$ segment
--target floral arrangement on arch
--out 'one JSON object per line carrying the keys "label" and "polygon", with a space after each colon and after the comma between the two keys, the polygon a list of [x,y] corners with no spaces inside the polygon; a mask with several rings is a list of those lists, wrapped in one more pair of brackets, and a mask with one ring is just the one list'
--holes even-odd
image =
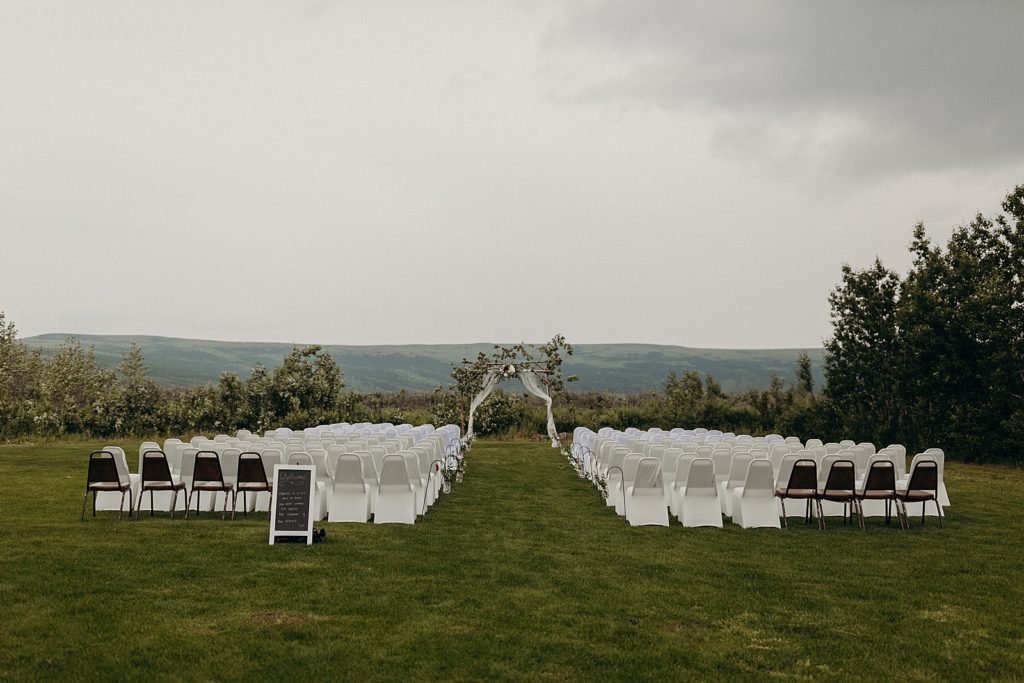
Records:
{"label": "floral arrangement on arch", "polygon": [[518,372],[516,366],[510,363],[501,367],[497,374],[502,379],[508,379],[517,377]]}

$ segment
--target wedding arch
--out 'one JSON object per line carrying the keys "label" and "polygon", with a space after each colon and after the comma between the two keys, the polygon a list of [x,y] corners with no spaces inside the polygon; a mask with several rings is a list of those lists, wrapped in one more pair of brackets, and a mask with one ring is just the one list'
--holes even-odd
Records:
{"label": "wedding arch", "polygon": [[486,373],[483,378],[481,389],[474,397],[470,404],[467,426],[466,439],[470,441],[473,437],[474,415],[476,410],[497,387],[502,379],[518,379],[527,392],[539,398],[545,402],[547,414],[547,434],[551,441],[552,448],[558,448],[560,443],[552,412],[553,399],[550,394],[550,376],[553,372],[546,368],[542,361],[520,360],[514,363],[505,363],[501,361],[493,361],[486,364]]}
{"label": "wedding arch", "polygon": [[472,396],[469,406],[464,443],[469,444],[474,436],[474,416],[476,411],[495,390],[502,380],[517,379],[528,393],[542,400],[546,407],[546,431],[553,448],[560,448],[560,442],[552,411],[553,398],[563,391],[565,382],[576,381],[576,376],[562,377],[562,353],[573,355],[573,348],[562,335],[556,335],[547,343],[539,346],[520,344],[508,347],[495,345],[493,354],[479,353],[475,361],[463,360],[461,367],[454,368],[452,375],[462,396]]}

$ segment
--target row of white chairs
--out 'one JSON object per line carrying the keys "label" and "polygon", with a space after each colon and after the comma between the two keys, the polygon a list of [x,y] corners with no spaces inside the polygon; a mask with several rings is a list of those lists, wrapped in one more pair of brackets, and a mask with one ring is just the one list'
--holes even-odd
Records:
{"label": "row of white chairs", "polygon": [[[606,489],[607,503],[632,524],[668,524],[668,512],[688,526],[721,525],[722,515],[743,526],[779,526],[782,506],[775,498],[775,491],[786,487],[795,462],[802,460],[815,461],[820,488],[824,487],[832,465],[838,461],[850,461],[856,466],[856,486],[863,490],[867,473],[876,462],[891,462],[897,488],[905,490],[919,461],[936,462],[938,471],[937,502],[944,507],[950,506],[942,477],[944,455],[940,449],[931,449],[915,456],[907,475],[904,446],[894,444],[876,452],[873,444],[848,441],[825,444],[813,438],[802,444],[798,438],[775,435],[756,437],[704,430],[627,430],[623,433],[607,427],[595,432],[585,428],[575,429],[570,454],[581,474]],[[857,509],[865,516],[890,516],[891,508],[885,501],[867,500]],[[848,515],[848,505],[825,501],[811,511],[822,516]],[[940,515],[939,505],[930,507],[923,503],[907,503],[908,514]]]}
{"label": "row of white chairs", "polygon": [[[270,430],[261,437],[240,429],[235,435],[197,436],[186,442],[171,437],[161,444],[146,441],[139,446],[139,472],[129,473],[124,451],[115,445],[103,448],[113,454],[119,478],[131,483],[131,497],[139,495],[143,456],[148,452],[160,450],[165,454],[173,481],[184,482],[186,489],[192,489],[192,469],[199,451],[216,452],[223,480],[233,485],[237,477],[239,457],[245,452],[260,454],[266,479],[272,483],[275,464],[313,465],[316,474],[315,517],[332,521],[363,521],[414,523],[417,515],[425,513],[442,491],[443,469],[457,468],[459,453],[459,428],[453,424],[442,427],[360,423],[354,426],[342,423],[293,432],[289,429]],[[179,497],[169,491],[151,491],[140,499],[140,510],[184,510],[187,504],[196,512],[227,508],[229,493],[219,491],[203,499],[203,495]],[[242,512],[269,510],[270,494],[266,492],[242,493]],[[110,491],[98,494],[97,509],[119,509],[120,496]]]}

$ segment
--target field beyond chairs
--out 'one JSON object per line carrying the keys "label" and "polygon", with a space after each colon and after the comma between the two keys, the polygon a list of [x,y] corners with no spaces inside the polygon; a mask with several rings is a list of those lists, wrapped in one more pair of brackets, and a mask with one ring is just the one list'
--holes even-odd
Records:
{"label": "field beyond chairs", "polygon": [[[221,523],[220,514],[171,520],[166,514],[136,522],[117,521],[117,506],[79,523],[86,455],[106,444],[0,445],[0,498],[3,548],[0,558],[0,678],[19,680],[208,679],[214,661],[221,679],[282,679],[306,671],[348,680],[762,680],[766,678],[888,680],[895,660],[877,653],[898,653],[898,668],[914,678],[944,680],[1017,679],[1024,677],[1024,622],[1018,606],[1024,597],[1019,578],[1024,536],[1017,509],[1024,496],[1024,470],[946,463],[944,475],[957,510],[944,531],[931,522],[904,532],[876,521],[863,533],[854,525],[829,524],[827,533],[796,523],[789,530],[725,528],[632,527],[608,508],[592,486],[547,444],[478,442],[468,455],[466,478],[414,525],[330,524],[323,544],[267,546],[268,514],[262,511]],[[116,444],[133,454],[139,443]]]}

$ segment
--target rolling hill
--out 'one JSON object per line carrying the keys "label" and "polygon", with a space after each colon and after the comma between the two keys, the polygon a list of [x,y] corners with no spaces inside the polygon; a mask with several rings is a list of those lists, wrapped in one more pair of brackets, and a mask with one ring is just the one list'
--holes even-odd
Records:
{"label": "rolling hill", "polygon": [[[565,375],[578,374],[580,381],[570,386],[577,390],[601,390],[618,393],[659,389],[670,371],[694,370],[714,375],[728,391],[767,387],[772,372],[792,383],[797,355],[804,351],[811,357],[817,385],[822,381],[822,349],[760,349],[756,350],[704,349],[648,344],[576,344],[575,354],[564,361]],[[152,378],[169,387],[216,381],[222,372],[234,372],[245,377],[256,362],[274,368],[293,345],[284,343],[210,341],[149,336],[71,335],[61,333],[40,335],[23,339],[29,345],[51,353],[67,336],[74,336],[86,346],[93,346],[99,363],[113,368],[132,343],[140,345]],[[325,345],[343,370],[347,387],[361,392],[409,390],[420,391],[447,384],[452,365],[492,349],[492,344],[347,346]]]}

